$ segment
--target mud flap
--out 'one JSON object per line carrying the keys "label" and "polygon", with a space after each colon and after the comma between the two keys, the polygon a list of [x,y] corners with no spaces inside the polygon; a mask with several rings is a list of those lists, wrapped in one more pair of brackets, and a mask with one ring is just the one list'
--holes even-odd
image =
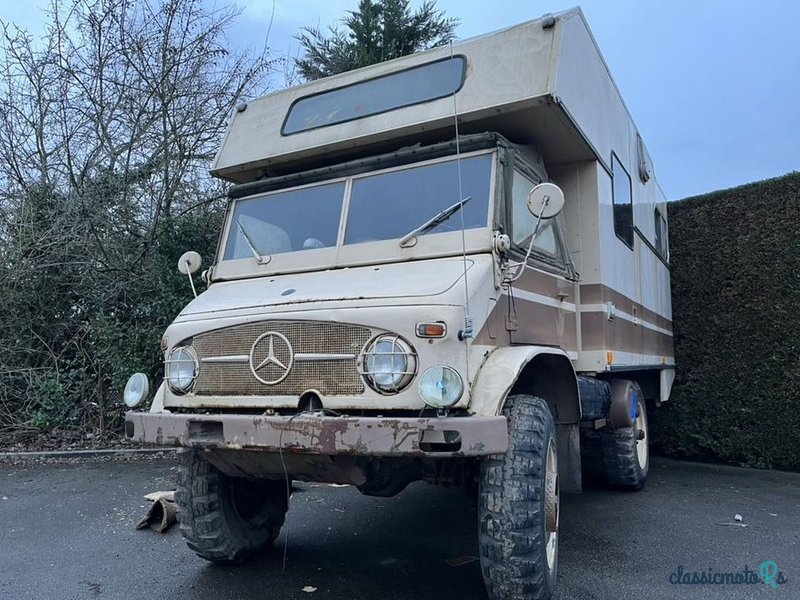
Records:
{"label": "mud flap", "polygon": [[582,489],[581,466],[580,435],[580,428],[578,423],[572,424],[556,424],[559,473],[559,483],[561,491],[569,493],[580,493]]}

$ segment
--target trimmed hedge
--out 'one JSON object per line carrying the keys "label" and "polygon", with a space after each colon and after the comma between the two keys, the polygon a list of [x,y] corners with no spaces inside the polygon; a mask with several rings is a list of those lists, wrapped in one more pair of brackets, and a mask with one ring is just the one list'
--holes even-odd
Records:
{"label": "trimmed hedge", "polygon": [[709,457],[751,466],[800,470],[800,172],[669,204],[674,329],[677,372],[671,400],[658,412],[662,447],[668,453],[698,458]]}

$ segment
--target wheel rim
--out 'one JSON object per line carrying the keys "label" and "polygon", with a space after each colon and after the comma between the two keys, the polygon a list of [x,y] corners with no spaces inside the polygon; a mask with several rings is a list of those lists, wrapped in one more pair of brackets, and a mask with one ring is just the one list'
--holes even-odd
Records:
{"label": "wheel rim", "polygon": [[640,405],[637,414],[635,422],[636,445],[637,459],[639,465],[642,470],[646,468],[649,456],[648,447],[648,433],[647,422],[644,407]]}
{"label": "wheel rim", "polygon": [[560,514],[557,457],[555,441],[551,439],[548,445],[546,461],[545,484],[545,506],[546,554],[547,564],[550,571],[554,570],[557,556],[558,538],[558,530]]}

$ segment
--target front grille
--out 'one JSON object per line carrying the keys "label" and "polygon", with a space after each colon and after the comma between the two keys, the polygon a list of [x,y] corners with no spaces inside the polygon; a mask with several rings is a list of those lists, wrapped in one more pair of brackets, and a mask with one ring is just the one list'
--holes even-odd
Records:
{"label": "front grille", "polygon": [[[200,362],[194,389],[196,395],[283,396],[297,396],[310,389],[317,389],[322,396],[355,395],[364,393],[364,384],[357,368],[357,356],[372,335],[368,328],[336,323],[301,321],[261,321],[222,329],[195,336],[193,346]],[[285,378],[273,385],[269,385],[256,378],[250,368],[249,356],[255,342],[268,331],[280,334],[291,344],[294,355],[353,355],[346,359],[296,359]],[[267,340],[272,337],[275,342],[274,354],[276,359],[286,366],[289,361],[289,351],[277,336],[268,336],[254,351],[255,364],[262,362],[267,355]],[[257,370],[262,380],[271,381],[278,379],[286,371],[273,363]]]}

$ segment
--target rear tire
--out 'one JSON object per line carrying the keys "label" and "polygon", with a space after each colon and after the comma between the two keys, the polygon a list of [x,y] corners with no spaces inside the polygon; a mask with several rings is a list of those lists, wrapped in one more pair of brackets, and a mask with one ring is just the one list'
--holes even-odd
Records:
{"label": "rear tire", "polygon": [[643,488],[646,482],[649,471],[649,434],[645,402],[640,393],[637,405],[637,414],[632,427],[622,428],[602,433],[602,450],[604,469],[608,482],[615,487],[631,490],[639,490]]}
{"label": "rear tire", "polygon": [[185,450],[181,452],[177,481],[176,502],[181,533],[192,550],[201,557],[212,562],[224,564],[238,563],[255,554],[271,547],[281,528],[288,507],[286,485],[283,481],[238,478],[225,475],[212,465],[196,450]]}
{"label": "rear tire", "polygon": [[559,504],[555,427],[553,418],[546,402],[542,398],[521,394],[508,397],[504,413],[508,420],[509,446],[505,454],[487,457],[481,461],[479,509],[479,540],[481,565],[488,596],[492,600],[525,598],[535,600],[548,600],[554,592],[557,563]]}

